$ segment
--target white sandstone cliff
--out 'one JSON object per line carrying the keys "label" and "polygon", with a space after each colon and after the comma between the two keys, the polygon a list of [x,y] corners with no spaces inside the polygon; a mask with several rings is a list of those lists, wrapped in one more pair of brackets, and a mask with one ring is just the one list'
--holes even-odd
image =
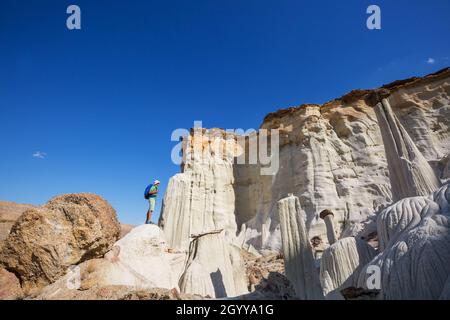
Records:
{"label": "white sandstone cliff", "polygon": [[[225,139],[224,131],[219,129],[203,130],[203,138],[195,138],[193,131],[186,141],[194,141],[187,150],[181,173],[171,179],[165,196],[161,224],[167,236],[169,245],[187,249],[190,233],[199,233],[217,229],[224,229],[229,242],[237,241],[244,247],[253,246],[259,249],[281,250],[280,225],[277,210],[277,201],[291,192],[299,198],[302,208],[306,214],[306,226],[310,238],[317,236],[326,240],[325,222],[319,218],[319,212],[327,208],[334,212],[337,235],[355,236],[362,227],[361,223],[394,201],[385,149],[375,110],[368,100],[373,90],[356,90],[340,98],[321,105],[306,105],[282,110],[268,115],[261,126],[262,129],[280,129],[279,169],[275,175],[269,176],[261,175],[261,164],[237,164],[235,159],[242,151],[242,145]],[[449,179],[450,127],[450,69],[429,76],[398,81],[382,87],[390,91],[389,101],[393,113],[439,179]],[[224,153],[218,155],[208,149],[213,144],[226,145]],[[202,160],[191,156],[193,150],[200,150],[203,155]],[[248,140],[243,148],[248,152]]]}

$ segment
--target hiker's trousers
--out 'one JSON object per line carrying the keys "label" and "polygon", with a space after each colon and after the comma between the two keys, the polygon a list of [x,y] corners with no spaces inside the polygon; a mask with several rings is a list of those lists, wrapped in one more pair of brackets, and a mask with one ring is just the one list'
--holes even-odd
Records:
{"label": "hiker's trousers", "polygon": [[151,197],[147,200],[149,200],[149,210],[153,212],[155,208],[156,201],[156,197]]}

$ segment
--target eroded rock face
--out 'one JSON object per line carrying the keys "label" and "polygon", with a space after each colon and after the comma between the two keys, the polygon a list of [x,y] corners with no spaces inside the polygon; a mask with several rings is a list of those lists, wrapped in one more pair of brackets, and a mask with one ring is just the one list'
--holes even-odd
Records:
{"label": "eroded rock face", "polygon": [[[446,282],[450,275],[450,185],[446,184],[430,197],[431,202],[424,203],[423,197],[407,198],[387,208],[385,215],[380,215],[378,225],[389,226],[392,221],[399,221],[399,225],[410,226],[417,216],[417,212],[420,212],[420,221],[411,227],[393,228],[387,228],[389,235],[385,249],[364,268],[374,265],[379,266],[381,270],[381,288],[378,298],[383,299],[438,299],[447,294]],[[367,288],[368,273],[363,271],[359,274],[358,287]],[[416,212],[412,220],[407,212]]]}
{"label": "eroded rock face", "polygon": [[372,260],[376,256],[376,251],[368,244],[364,241],[353,237],[348,237],[339,240],[325,250],[321,258],[320,269],[320,279],[323,291],[325,295],[339,288],[356,272]]}
{"label": "eroded rock face", "polygon": [[393,200],[397,201],[407,197],[418,196],[425,196],[438,189],[442,184],[427,161],[418,149],[405,129],[393,112],[387,97],[380,102],[376,104],[375,109],[384,143],[389,172]]}
{"label": "eroded rock face", "polygon": [[198,234],[212,230],[223,229],[225,238],[231,242],[236,233],[235,202],[233,166],[233,161],[236,151],[237,144],[234,140],[227,144],[222,130],[218,129],[205,130],[196,128],[184,143],[183,172],[172,177],[169,182],[164,198],[161,216],[159,225],[163,228],[170,247],[179,249],[188,250],[189,246],[189,238],[191,234]]}
{"label": "eroded rock face", "polygon": [[99,196],[91,194],[69,194],[55,197],[42,207],[30,209],[23,213],[12,228],[10,233],[4,243],[0,256],[0,263],[8,270],[19,276],[22,283],[25,288],[42,286],[54,282],[65,273],[68,267],[87,260],[103,256],[112,246],[119,236],[120,226],[113,208]]}
{"label": "eroded rock face", "polygon": [[180,279],[179,284],[181,292],[186,293],[199,294],[203,296],[209,296],[213,298],[231,297],[240,295],[248,292],[245,274],[244,264],[240,255],[240,249],[225,241],[224,236],[221,231],[213,231],[213,232],[196,236],[192,241],[190,246],[189,255],[185,270]]}
{"label": "eroded rock face", "polygon": [[433,201],[427,197],[411,197],[400,200],[382,211],[377,218],[377,231],[380,249],[382,251],[391,244],[396,242],[398,238],[403,232],[411,229],[418,225],[422,219],[422,217],[427,211],[428,205],[433,205]]}
{"label": "eroded rock face", "polygon": [[[172,178],[165,198],[163,212],[164,230],[168,232],[169,243],[186,248],[190,234],[222,227],[231,235],[237,230],[241,232],[239,239],[246,245],[251,245],[258,249],[281,250],[280,224],[277,211],[277,201],[290,192],[298,197],[306,214],[306,227],[311,238],[317,236],[326,239],[325,222],[319,218],[319,212],[325,209],[333,210],[338,238],[344,229],[348,235],[349,226],[357,226],[378,210],[392,203],[393,197],[387,159],[379,123],[372,104],[367,99],[373,92],[369,90],[356,90],[340,98],[321,105],[307,105],[281,110],[266,117],[261,125],[261,129],[280,129],[279,171],[273,176],[262,176],[258,164],[236,164],[234,151],[232,147],[225,158],[216,159],[213,155],[206,157],[208,161],[201,163],[195,157],[186,162],[182,174]],[[390,93],[389,102],[395,117],[439,178],[449,177],[448,157],[450,146],[450,69],[422,78],[414,78],[384,86]],[[203,151],[205,146],[211,144],[209,138],[193,145]],[[192,230],[203,225],[208,227],[203,230]],[[219,137],[218,144],[225,143],[225,139]],[[199,212],[198,208],[206,208]]]}
{"label": "eroded rock face", "polygon": [[0,201],[0,242],[6,239],[12,227],[21,214],[27,210],[36,207],[32,205],[13,203],[15,202]]}
{"label": "eroded rock face", "polygon": [[299,199],[291,195],[279,201],[278,206],[279,215],[281,226],[281,234],[286,276],[292,284],[295,290],[297,297],[302,300],[306,300],[323,299],[322,290],[320,286],[319,277],[316,270],[310,242],[304,221],[304,212],[300,206]]}

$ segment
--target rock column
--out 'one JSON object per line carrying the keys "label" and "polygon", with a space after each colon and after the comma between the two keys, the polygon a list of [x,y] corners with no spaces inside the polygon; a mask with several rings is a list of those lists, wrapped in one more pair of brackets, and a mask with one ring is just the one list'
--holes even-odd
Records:
{"label": "rock column", "polygon": [[189,255],[185,270],[179,281],[179,285],[181,292],[205,295],[215,298],[231,297],[243,294],[248,293],[246,280],[244,276],[245,272],[243,263],[239,256],[234,255],[232,245],[225,241],[222,230],[215,230],[207,233],[191,236],[193,239],[190,244]]}
{"label": "rock column", "polygon": [[387,98],[377,98],[378,102],[375,107],[375,111],[377,116],[385,148],[393,197],[393,201],[398,201],[404,198],[418,196],[426,196],[435,191],[442,185],[440,181],[427,161],[418,149],[405,129],[394,114]]}
{"label": "rock column", "polygon": [[299,199],[291,194],[288,197],[278,201],[278,211],[280,220],[282,245],[284,256],[286,275],[291,282],[296,292],[297,297],[302,300],[306,300],[323,299],[322,289],[320,285],[319,276],[315,267],[312,251],[305,224],[305,214],[300,205]]}
{"label": "rock column", "polygon": [[332,211],[328,210],[323,210],[320,214],[320,218],[324,220],[326,226],[327,234],[328,241],[330,245],[334,244],[337,240],[337,239],[334,226],[334,215]]}

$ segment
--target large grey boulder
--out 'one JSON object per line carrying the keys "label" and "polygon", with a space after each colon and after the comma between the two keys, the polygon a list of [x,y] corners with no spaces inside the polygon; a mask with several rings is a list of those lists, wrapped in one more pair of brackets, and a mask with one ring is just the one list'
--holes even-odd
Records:
{"label": "large grey boulder", "polygon": [[320,279],[324,294],[326,295],[335,290],[340,288],[345,283],[349,285],[346,281],[353,275],[358,273],[360,269],[372,260],[376,255],[376,250],[364,241],[350,236],[339,240],[325,250],[321,258],[320,269]]}
{"label": "large grey boulder", "polygon": [[[404,199],[388,208],[385,213],[379,217],[378,225],[390,226],[392,221],[402,221],[407,212],[416,212],[413,218],[406,219],[405,227],[396,229],[391,227],[384,228],[390,231],[386,243],[385,249],[369,263],[364,267],[379,266],[381,273],[379,299],[437,299],[447,294],[448,288],[447,282],[450,275],[450,184],[446,184],[430,196],[430,201],[424,205],[424,197],[419,197]],[[363,271],[359,274],[358,287],[367,289],[368,279],[372,273]],[[420,214],[420,222],[411,227],[411,221],[415,221],[418,212],[421,207]]]}

